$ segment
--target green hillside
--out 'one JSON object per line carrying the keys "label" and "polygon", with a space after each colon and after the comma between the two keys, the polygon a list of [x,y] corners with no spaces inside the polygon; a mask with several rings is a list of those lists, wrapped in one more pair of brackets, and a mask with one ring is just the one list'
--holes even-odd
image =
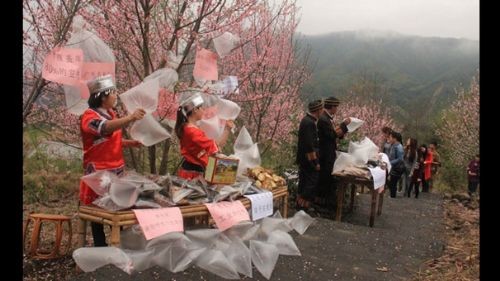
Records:
{"label": "green hillside", "polygon": [[462,85],[468,86],[479,65],[479,42],[465,39],[408,36],[394,33],[370,31],[358,31],[354,32],[339,32],[316,36],[299,36],[301,43],[310,45],[313,69],[313,76],[303,89],[303,96],[305,100],[332,95],[344,97],[352,90],[358,95],[371,96],[382,99],[393,110],[395,119],[411,127],[413,122],[428,124],[440,110],[447,106],[455,97],[454,89]]}

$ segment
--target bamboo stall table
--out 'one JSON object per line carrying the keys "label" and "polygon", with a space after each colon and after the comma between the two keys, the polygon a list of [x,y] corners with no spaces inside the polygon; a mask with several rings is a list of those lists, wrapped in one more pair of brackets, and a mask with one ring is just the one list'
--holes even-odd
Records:
{"label": "bamboo stall table", "polygon": [[[135,214],[132,210],[118,211],[110,211],[94,206],[80,206],[78,210],[79,223],[78,226],[78,248],[83,247],[86,241],[87,225],[87,221],[95,222],[106,225],[110,225],[111,229],[111,246],[120,247],[120,228],[123,226],[128,226],[138,224]],[[273,195],[273,205],[276,206],[275,202],[277,202],[278,208],[285,219],[288,215],[288,190],[286,186],[277,188],[272,191]],[[183,218],[202,217],[209,218],[210,214],[207,208],[204,204],[199,204],[197,205],[193,205],[179,206]],[[245,197],[237,199],[241,201],[245,208],[249,209],[251,206],[251,201]]]}
{"label": "bamboo stall table", "polygon": [[375,211],[379,217],[382,212],[383,199],[385,190],[385,188],[380,194],[379,191],[374,189],[373,179],[369,179],[360,177],[356,177],[351,175],[335,175],[338,184],[337,187],[337,200],[336,221],[340,222],[341,220],[344,197],[345,197],[345,192],[350,184],[351,190],[350,203],[349,208],[349,212],[353,212],[355,194],[357,185],[367,186],[371,193],[371,207],[369,221],[369,226],[373,228],[375,217]]}

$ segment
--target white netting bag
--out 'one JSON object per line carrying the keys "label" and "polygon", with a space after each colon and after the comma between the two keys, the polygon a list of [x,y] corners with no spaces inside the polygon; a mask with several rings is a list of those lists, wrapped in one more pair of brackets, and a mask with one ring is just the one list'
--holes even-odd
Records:
{"label": "white netting bag", "polygon": [[178,80],[178,73],[174,70],[170,68],[161,68],[152,73],[146,77],[144,78],[144,82],[151,80],[158,80],[159,86],[160,87],[168,89],[170,91],[174,91],[174,87],[176,83]]}
{"label": "white netting bag", "polygon": [[234,47],[238,44],[239,40],[240,40],[238,36],[236,36],[229,32],[224,32],[223,34],[213,39],[214,46],[220,58],[221,57],[222,58],[229,54]]}
{"label": "white netting bag", "polygon": [[156,110],[158,105],[159,85],[159,79],[150,79],[130,89],[123,93],[119,96],[121,100],[124,104],[128,112],[132,113],[136,110],[142,108],[148,113],[152,113]]}
{"label": "white netting bag", "polygon": [[[67,42],[65,47],[70,48],[78,48],[83,50],[83,61],[88,62],[115,63],[115,58],[113,52],[106,43],[103,42],[94,32],[90,31],[89,26],[82,17],[78,15],[73,20],[71,35]],[[78,87],[74,86],[64,85],[63,88],[65,94],[66,104],[70,113],[77,115],[80,115],[88,108],[87,99],[81,97],[88,95],[88,90],[86,85],[86,81],[83,81]]]}
{"label": "white netting bag", "polygon": [[130,134],[133,139],[138,141],[146,146],[150,146],[158,143],[170,137],[172,137],[165,128],[150,114],[146,114],[143,119],[134,122],[130,129]]}
{"label": "white netting bag", "polygon": [[241,109],[238,104],[232,101],[225,99],[221,98],[217,104],[217,115],[218,115],[220,119],[227,120],[235,120],[238,116],[241,110]]}

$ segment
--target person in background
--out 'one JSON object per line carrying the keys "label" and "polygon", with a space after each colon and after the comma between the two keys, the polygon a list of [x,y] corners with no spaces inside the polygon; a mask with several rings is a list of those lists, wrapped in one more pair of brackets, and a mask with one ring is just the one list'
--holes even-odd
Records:
{"label": "person in background", "polygon": [[389,140],[390,134],[392,131],[392,129],[386,126],[384,126],[381,130],[381,131],[383,135],[383,143],[381,144],[380,151],[384,153],[389,156],[391,145],[390,141]]}
{"label": "person in background", "polygon": [[[123,174],[125,163],[122,150],[125,147],[138,147],[143,145],[139,142],[134,140],[126,140],[122,139],[122,129],[133,122],[142,119],[146,112],[142,109],[137,109],[131,114],[121,118],[117,118],[116,114],[113,110],[117,103],[117,97],[116,88],[111,75],[106,75],[87,82],[90,94],[88,101],[89,108],[82,115],[80,121],[80,128],[83,144],[83,166],[85,171],[85,175],[102,170],[106,170],[119,175]],[[103,225],[95,222],[91,222],[91,228],[95,247],[100,247],[107,246]],[[90,204],[99,196],[82,180],[80,183],[80,203],[86,205]]]}
{"label": "person in background", "polygon": [[440,156],[437,150],[437,142],[434,141],[429,144],[429,149],[431,152],[433,156],[433,160],[431,164],[431,177],[429,183],[429,190],[432,190],[434,181],[435,180],[437,175],[438,175],[438,170],[441,165],[440,160]]}
{"label": "person in background", "polygon": [[412,168],[409,175],[410,180],[410,184],[407,193],[408,199],[411,195],[411,193],[414,186],[415,188],[415,198],[418,198],[420,186],[421,182],[422,183],[424,175],[423,171],[424,165],[424,161],[425,157],[423,153],[423,150],[419,149],[417,151],[417,155],[418,155],[413,167]]}
{"label": "person in background", "polygon": [[[319,144],[319,160],[321,169],[320,171],[318,183],[318,193],[316,194],[315,203],[322,207],[326,207],[328,201],[332,196],[334,197],[336,189],[335,179],[332,172],[336,157],[337,140],[343,138],[348,131],[347,126],[350,122],[350,118],[347,118],[337,126],[334,125],[334,116],[340,103],[338,99],[334,97],[327,97],[324,102],[324,111],[320,116],[317,125]],[[332,198],[331,202],[334,203],[336,198]]]}
{"label": "person in background", "polygon": [[389,184],[388,184],[390,191],[390,197],[395,199],[397,191],[397,183],[403,173],[405,168],[403,159],[404,155],[404,151],[401,142],[402,142],[402,138],[400,133],[392,131],[390,134],[389,139],[391,146],[389,157],[390,163],[392,168],[389,174]]}
{"label": "person in background", "polygon": [[181,166],[178,172],[178,176],[187,179],[191,179],[204,175],[205,168],[208,164],[208,157],[219,152],[219,148],[224,146],[231,130],[234,126],[234,122],[230,120],[226,121],[225,127],[221,137],[218,141],[212,139],[206,136],[205,132],[200,129],[196,124],[203,117],[204,107],[204,100],[200,94],[196,93],[181,103],[178,108],[176,121],[174,129],[176,134],[180,141],[180,148],[183,159]]}
{"label": "person in background", "polygon": [[431,168],[433,161],[433,155],[429,148],[427,150],[427,146],[423,145],[423,147],[425,147],[424,169],[424,179],[422,183],[423,189],[422,187],[422,192],[429,192],[429,183],[431,180],[432,175]]}
{"label": "person in background", "polygon": [[477,154],[474,159],[470,161],[467,169],[468,179],[468,192],[471,197],[476,191],[479,184],[479,179],[480,179],[479,175],[480,169],[480,159],[479,154]]}
{"label": "person in background", "polygon": [[319,118],[323,110],[323,102],[320,100],[316,100],[308,103],[308,111],[301,121],[299,126],[298,137],[298,141],[296,159],[299,169],[299,178],[298,191],[296,205],[297,209],[304,209],[310,211],[315,211],[311,206],[311,201],[315,198],[319,176],[320,169],[319,154],[319,146],[317,124]]}
{"label": "person in background", "polygon": [[404,190],[405,193],[407,193],[411,181],[410,174],[415,165],[415,162],[418,161],[417,154],[417,140],[413,138],[408,138],[405,145],[404,150],[404,158],[405,169],[400,182],[403,182]]}

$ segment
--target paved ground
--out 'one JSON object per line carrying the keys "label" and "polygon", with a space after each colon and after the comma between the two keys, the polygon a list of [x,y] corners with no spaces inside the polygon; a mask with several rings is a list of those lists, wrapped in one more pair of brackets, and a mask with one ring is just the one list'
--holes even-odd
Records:
{"label": "paved ground", "polygon": [[[270,280],[366,280],[370,281],[385,280],[408,280],[423,262],[438,256],[442,253],[444,244],[443,237],[444,232],[441,195],[422,193],[420,198],[384,198],[384,207],[381,216],[376,218],[374,228],[368,227],[369,201],[369,194],[358,195],[355,211],[351,214],[345,214],[341,223],[320,217],[302,236],[292,231],[292,235],[303,256],[280,256]],[[105,266],[94,272],[72,276],[67,280],[226,280],[194,266],[183,272],[174,274],[159,267],[154,267],[142,272],[130,276],[113,266]],[[253,278],[241,278],[245,280],[266,280],[254,267]]]}

